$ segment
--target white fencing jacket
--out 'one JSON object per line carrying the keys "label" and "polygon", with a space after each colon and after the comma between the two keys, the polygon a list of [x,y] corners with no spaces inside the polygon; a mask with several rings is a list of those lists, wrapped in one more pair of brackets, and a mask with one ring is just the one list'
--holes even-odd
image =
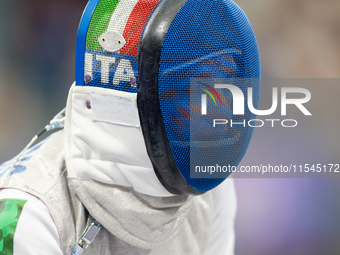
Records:
{"label": "white fencing jacket", "polygon": [[[173,195],[168,192],[157,179],[147,155],[140,126],[129,126],[116,123],[116,119],[109,114],[103,114],[110,106],[110,100],[120,98],[123,103],[128,100],[130,104],[136,100],[135,95],[98,88],[73,86],[70,91],[67,106],[65,129],[54,134],[41,143],[28,150],[18,161],[9,176],[4,180],[5,173],[9,170],[14,160],[9,161],[0,166],[0,229],[3,235],[0,245],[0,252],[19,254],[72,254],[75,245],[86,226],[90,214],[103,225],[102,230],[84,254],[109,254],[120,255],[133,254],[140,255],[177,254],[234,255],[234,222],[236,211],[236,198],[233,180],[228,179],[215,189],[201,196]],[[133,115],[137,109],[130,109],[123,114]],[[93,105],[91,109],[85,108],[88,101]]]}

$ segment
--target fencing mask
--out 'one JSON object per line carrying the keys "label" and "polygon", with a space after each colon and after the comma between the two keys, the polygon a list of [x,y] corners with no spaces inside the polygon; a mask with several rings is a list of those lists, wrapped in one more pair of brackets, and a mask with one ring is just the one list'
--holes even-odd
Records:
{"label": "fencing mask", "polygon": [[[244,155],[249,143],[253,129],[246,123],[255,116],[243,105],[247,101],[247,88],[252,87],[253,106],[258,108],[260,85],[260,62],[256,39],[249,21],[241,9],[232,0],[90,0],[83,15],[78,32],[76,59],[76,87],[110,90],[115,95],[127,94],[137,98],[134,105],[116,97],[117,103],[109,104],[108,112],[113,112],[116,116],[116,124],[124,126],[139,126],[143,135],[144,145],[155,174],[166,190],[172,194],[201,194],[217,186],[230,175],[232,167],[237,165]],[[137,115],[121,114],[119,112],[136,108]],[[85,102],[88,108],[95,107],[94,102]],[[111,118],[102,113],[101,119]]]}

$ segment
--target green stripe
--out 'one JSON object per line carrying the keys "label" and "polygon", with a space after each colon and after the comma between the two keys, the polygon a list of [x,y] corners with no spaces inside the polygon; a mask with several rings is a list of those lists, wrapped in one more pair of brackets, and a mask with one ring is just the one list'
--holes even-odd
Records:
{"label": "green stripe", "polygon": [[13,255],[14,241],[14,236],[20,216],[22,212],[24,206],[27,200],[10,199],[6,199],[4,200],[0,200],[0,255]]}
{"label": "green stripe", "polygon": [[216,106],[217,104],[217,103],[214,97],[208,90],[201,88],[199,88],[208,94],[210,95],[210,96],[213,100]]}
{"label": "green stripe", "polygon": [[120,0],[100,0],[93,14],[88,30],[86,42],[86,49],[91,49],[95,50],[104,51],[103,50],[98,41],[98,39],[103,33],[107,31],[111,18]]}

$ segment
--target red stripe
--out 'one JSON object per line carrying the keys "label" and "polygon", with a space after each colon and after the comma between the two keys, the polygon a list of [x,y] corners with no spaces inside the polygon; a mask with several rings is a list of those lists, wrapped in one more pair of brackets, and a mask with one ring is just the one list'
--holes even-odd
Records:
{"label": "red stripe", "polygon": [[155,7],[159,0],[139,0],[131,13],[126,25],[123,35],[126,41],[126,46],[119,52],[122,54],[137,56],[138,52],[138,47],[141,35],[145,24],[151,13]]}
{"label": "red stripe", "polygon": [[216,90],[212,87],[211,86],[204,83],[200,83],[212,90],[216,96],[217,96],[219,100],[221,105],[223,105],[220,97]]}

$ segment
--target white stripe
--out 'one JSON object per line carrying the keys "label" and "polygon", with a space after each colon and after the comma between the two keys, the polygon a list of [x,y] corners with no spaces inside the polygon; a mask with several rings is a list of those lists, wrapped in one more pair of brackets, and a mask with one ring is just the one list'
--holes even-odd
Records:
{"label": "white stripe", "polygon": [[121,0],[117,6],[111,18],[107,31],[118,31],[122,36],[127,22],[131,14],[133,9],[139,0]]}
{"label": "white stripe", "polygon": [[104,88],[99,87],[85,86],[74,86],[74,84],[71,86],[74,87],[73,90],[74,93],[81,94],[92,94],[90,93],[103,94],[113,96],[123,97],[124,98],[137,100],[137,93],[131,93],[117,90]]}
{"label": "white stripe", "polygon": [[84,79],[86,75],[91,75],[89,76],[93,77],[92,70],[93,72],[92,68],[93,64],[93,54],[89,53],[85,53],[85,68]]}

